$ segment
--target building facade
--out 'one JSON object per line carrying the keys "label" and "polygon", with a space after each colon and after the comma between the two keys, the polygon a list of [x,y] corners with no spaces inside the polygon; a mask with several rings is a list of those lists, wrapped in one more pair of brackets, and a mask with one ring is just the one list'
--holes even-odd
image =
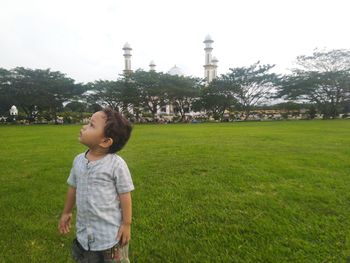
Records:
{"label": "building facade", "polygon": [[[204,49],[205,53],[204,76],[205,81],[208,84],[217,77],[218,59],[212,55],[213,46],[212,48],[213,41],[210,35],[207,35],[203,42],[205,45]],[[124,52],[124,69],[123,71],[125,75],[130,74],[133,72],[131,65],[131,59],[132,55],[131,53],[132,49],[129,43],[125,43],[122,49]],[[169,103],[161,107],[157,110],[158,117],[163,118],[171,119],[177,114],[176,110],[176,106],[171,103]],[[185,76],[181,68],[176,65],[167,71],[167,74],[181,76]],[[186,112],[186,117],[190,118],[201,115],[206,114],[202,112],[193,112],[189,106]],[[156,63],[152,60],[149,65],[149,71],[156,71]],[[130,112],[133,113],[133,109],[129,109]]]}

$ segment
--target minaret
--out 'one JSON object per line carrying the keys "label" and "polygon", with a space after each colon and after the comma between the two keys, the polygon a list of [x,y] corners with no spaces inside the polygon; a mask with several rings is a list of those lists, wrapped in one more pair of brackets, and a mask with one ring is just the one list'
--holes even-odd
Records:
{"label": "minaret", "polygon": [[217,76],[217,66],[218,68],[217,63],[219,62],[217,58],[214,56],[212,59],[213,69],[213,73],[212,75],[214,80]]}
{"label": "minaret", "polygon": [[156,64],[155,64],[153,60],[152,60],[149,65],[150,69],[150,71],[155,71]]}
{"label": "minaret", "polygon": [[204,76],[208,83],[210,83],[216,76],[216,72],[217,64],[215,64],[219,61],[216,58],[212,59],[212,53],[211,53],[213,49],[211,45],[214,42],[210,36],[211,35],[207,35],[203,43],[205,43],[205,49],[204,47],[205,53],[205,59],[204,72]]}
{"label": "minaret", "polygon": [[132,48],[130,47],[129,43],[126,43],[123,48],[124,52],[125,64],[124,74],[128,74],[132,73],[131,66],[131,55],[132,57],[131,52]]}

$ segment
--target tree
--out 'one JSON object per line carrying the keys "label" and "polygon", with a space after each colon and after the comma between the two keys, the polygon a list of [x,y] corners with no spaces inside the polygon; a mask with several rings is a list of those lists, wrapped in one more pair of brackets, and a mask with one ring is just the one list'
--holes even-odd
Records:
{"label": "tree", "polygon": [[1,68],[0,69],[0,114],[3,115],[3,114],[8,115],[8,112],[10,108],[14,103],[10,96],[10,88],[11,72],[8,70]]}
{"label": "tree", "polygon": [[259,61],[248,67],[230,68],[230,72],[222,76],[223,80],[226,84],[231,93],[239,103],[239,107],[245,112],[245,121],[249,116],[250,112],[252,108],[265,102],[271,97],[273,88],[276,84],[278,77],[275,73],[268,73],[275,65],[260,65]]}
{"label": "tree", "polygon": [[167,96],[165,88],[162,84],[161,80],[163,73],[153,71],[147,72],[142,70],[138,70],[130,75],[130,81],[132,82],[140,97],[140,103],[142,107],[150,112],[154,120],[156,116],[158,109],[163,106],[167,104]]}
{"label": "tree", "polygon": [[161,76],[161,84],[165,89],[167,101],[169,101],[174,107],[180,116],[182,121],[185,119],[185,112],[189,111],[194,101],[198,99],[200,93],[200,89],[202,84],[200,79],[180,76],[174,75],[165,74]]}
{"label": "tree", "polygon": [[314,105],[311,105],[310,109],[306,112],[308,113],[310,119],[314,119],[316,116],[317,111]]}
{"label": "tree", "polygon": [[334,118],[339,114],[345,102],[350,100],[350,50],[333,50],[321,52],[316,51],[310,56],[301,56],[297,57],[297,64],[299,67],[293,70],[291,75],[284,76],[278,91],[278,96],[290,100],[296,100],[307,101],[311,103],[315,103],[319,111],[323,114],[323,119]]}
{"label": "tree", "polygon": [[135,118],[136,121],[139,121],[142,108],[142,86],[139,85],[132,80],[130,74],[125,74],[122,79],[119,80],[123,82],[123,86],[121,94],[121,100],[123,101],[123,105],[124,113],[125,114],[130,117]]}
{"label": "tree", "polygon": [[41,111],[46,110],[56,122],[57,118],[56,119],[57,112],[63,108],[63,102],[71,99],[83,93],[84,91],[84,86],[80,84],[75,84],[73,79],[66,77],[66,75],[58,71],[52,71],[49,69],[41,70],[43,69],[29,69],[21,67],[18,67],[11,70],[7,75],[5,92],[7,97],[11,100],[11,104],[15,104],[24,111],[29,119],[36,107]]}
{"label": "tree", "polygon": [[117,111],[121,111],[123,105],[122,94],[124,83],[120,81],[99,80],[94,82],[86,84],[90,87],[89,88],[88,101],[91,104],[98,104],[103,106],[107,106]]}
{"label": "tree", "polygon": [[85,112],[87,109],[87,107],[85,103],[78,101],[72,101],[65,105],[64,109],[67,111],[78,112]]}
{"label": "tree", "polygon": [[197,102],[194,103],[194,110],[204,110],[208,113],[208,117],[212,117],[216,120],[222,120],[224,115],[225,111],[230,109],[234,107],[237,102],[229,88],[226,81],[220,78],[219,79],[215,79],[207,86],[203,87],[200,98]]}

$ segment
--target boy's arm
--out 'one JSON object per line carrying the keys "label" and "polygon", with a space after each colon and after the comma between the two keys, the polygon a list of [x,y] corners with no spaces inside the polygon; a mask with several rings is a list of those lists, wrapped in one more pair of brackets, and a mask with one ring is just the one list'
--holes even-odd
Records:
{"label": "boy's arm", "polygon": [[76,188],[69,186],[67,193],[65,204],[63,212],[63,214],[69,214],[71,213],[73,208],[75,204],[76,194]]}
{"label": "boy's arm", "polygon": [[127,193],[125,193],[119,194],[120,201],[122,212],[122,224],[124,224],[131,225],[132,219],[132,208],[131,193],[129,192]]}
{"label": "boy's arm", "polygon": [[122,246],[126,245],[129,242],[130,238],[130,231],[132,220],[132,207],[131,194],[132,193],[129,192],[125,193],[119,194],[120,204],[121,204],[122,216],[122,223],[119,229],[117,237],[117,240],[119,240],[121,245]]}
{"label": "boy's arm", "polygon": [[75,204],[76,194],[76,188],[70,186],[68,189],[65,204],[64,209],[58,227],[61,234],[66,234],[70,231],[71,223],[72,211]]}

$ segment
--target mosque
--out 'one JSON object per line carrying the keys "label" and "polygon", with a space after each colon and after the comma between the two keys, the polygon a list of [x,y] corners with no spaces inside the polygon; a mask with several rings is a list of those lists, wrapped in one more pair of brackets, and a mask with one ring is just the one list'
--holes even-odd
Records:
{"label": "mosque", "polygon": [[[214,41],[212,39],[208,34],[203,42],[205,45],[204,52],[205,50],[205,64],[203,65],[204,69],[204,78],[208,84],[217,77],[218,59],[214,56],[212,56],[212,52],[213,48],[212,45]],[[129,43],[126,43],[122,49],[124,52],[123,57],[124,55],[124,71],[123,69],[124,74],[129,74],[133,72],[131,65],[131,58],[132,54],[131,53],[132,49]],[[166,115],[175,115],[174,105],[170,104],[159,108],[157,112],[157,116]],[[167,73],[171,75],[185,76],[184,72],[179,67],[175,65],[175,66],[168,70]],[[203,113],[194,112],[189,109],[185,115],[193,117]],[[152,60],[149,65],[149,71],[156,71],[156,63]]]}
{"label": "mosque", "polygon": [[[217,75],[218,60],[217,58],[212,56],[212,49],[213,51],[212,45],[213,41],[210,35],[209,36],[208,34],[203,42],[205,45],[204,51],[205,51],[204,77],[208,83],[215,79]],[[122,49],[124,52],[123,57],[124,55],[124,68],[123,72],[127,74],[132,73],[131,62],[131,53],[132,49],[129,43],[126,43]],[[184,76],[184,72],[180,68],[175,65],[175,66],[168,70],[167,74],[173,75]],[[152,60],[149,65],[149,70],[151,71],[155,71],[156,65],[154,61]]]}

